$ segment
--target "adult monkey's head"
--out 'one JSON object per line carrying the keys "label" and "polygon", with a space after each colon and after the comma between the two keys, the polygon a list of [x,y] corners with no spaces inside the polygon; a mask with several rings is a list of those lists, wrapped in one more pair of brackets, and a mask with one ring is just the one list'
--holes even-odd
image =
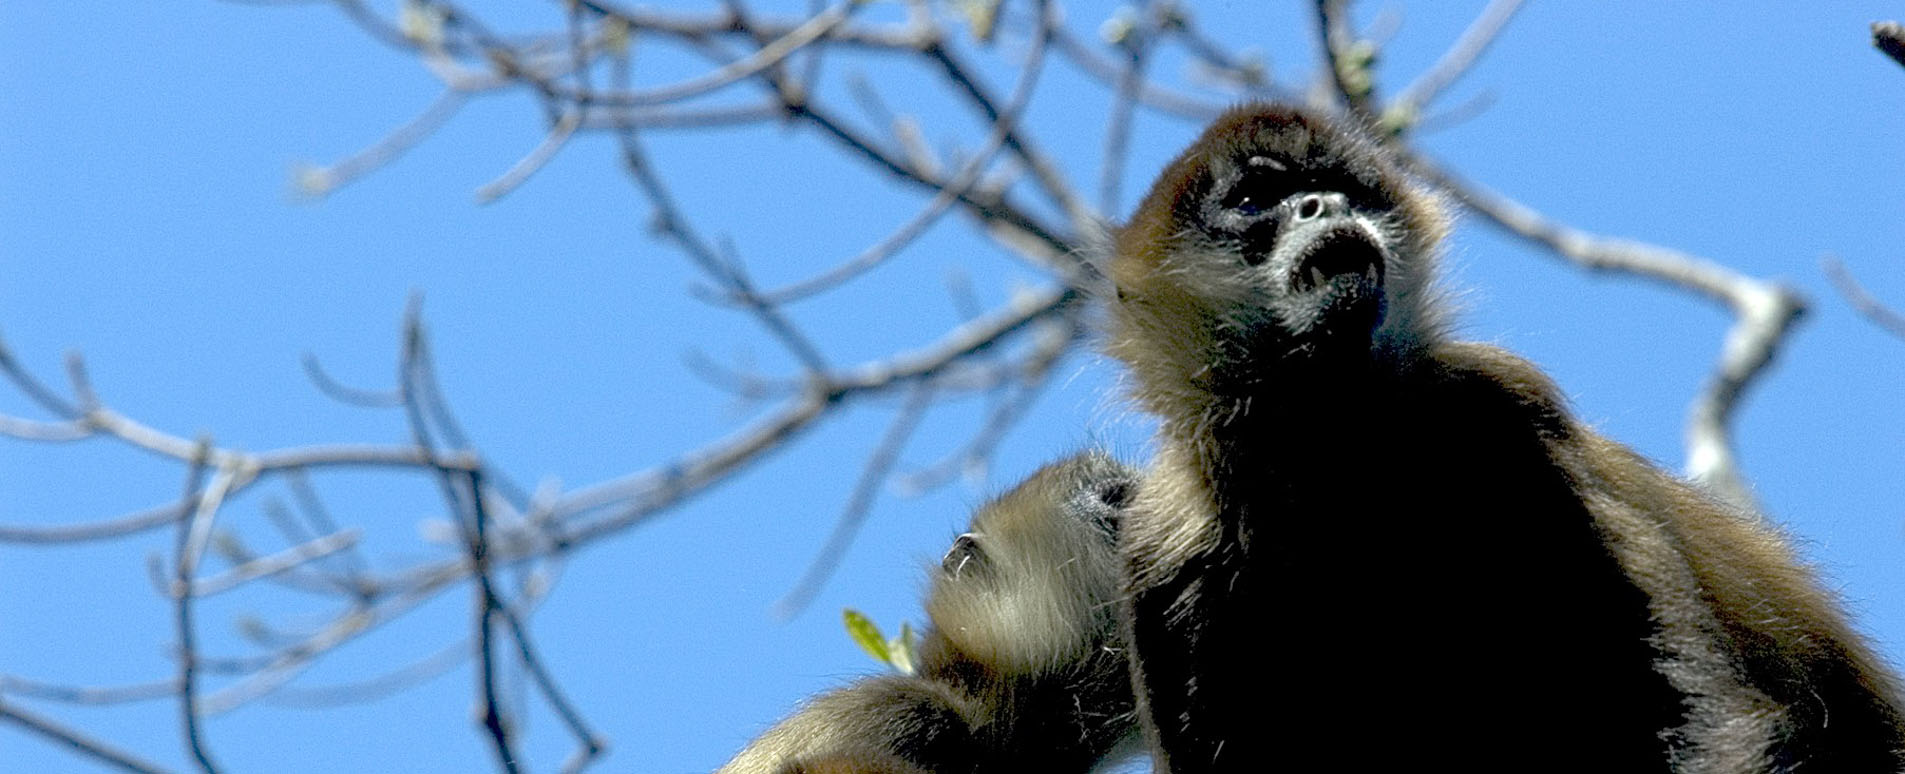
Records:
{"label": "adult monkey's head", "polygon": [[[1312,113],[1282,105],[1253,104],[1232,109],[1217,120],[1163,172],[1117,239],[1110,273],[1119,293],[1112,311],[1111,351],[1129,364],[1158,364],[1163,373],[1192,374],[1212,380],[1199,387],[1220,389],[1227,382],[1257,383],[1281,368],[1410,356],[1439,334],[1429,295],[1436,246],[1447,231],[1438,201],[1399,170],[1387,152],[1357,133]],[[1125,348],[1161,346],[1169,351],[1129,352]]]}

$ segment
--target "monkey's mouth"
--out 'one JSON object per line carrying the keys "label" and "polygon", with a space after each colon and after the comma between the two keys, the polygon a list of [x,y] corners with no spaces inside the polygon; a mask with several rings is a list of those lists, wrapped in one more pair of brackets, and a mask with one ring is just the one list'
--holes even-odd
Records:
{"label": "monkey's mouth", "polygon": [[1311,240],[1297,260],[1289,278],[1292,291],[1308,293],[1323,289],[1343,291],[1372,291],[1382,287],[1386,271],[1384,256],[1380,247],[1361,228],[1339,227],[1318,235]]}

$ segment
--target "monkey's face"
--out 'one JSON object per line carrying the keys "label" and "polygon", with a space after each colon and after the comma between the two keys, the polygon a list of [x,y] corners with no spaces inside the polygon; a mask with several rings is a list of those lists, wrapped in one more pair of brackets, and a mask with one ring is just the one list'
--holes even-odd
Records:
{"label": "monkey's face", "polygon": [[1373,145],[1320,119],[1288,107],[1260,105],[1235,109],[1221,118],[1164,172],[1128,226],[1120,232],[1112,275],[1130,324],[1174,328],[1212,362],[1273,364],[1288,358],[1366,353],[1419,282],[1421,257],[1440,234],[1433,206],[1416,198]]}
{"label": "monkey's face", "polygon": [[981,510],[966,533],[960,534],[941,561],[940,571],[948,582],[985,583],[1041,582],[1037,579],[1000,578],[1001,573],[1037,572],[1037,562],[1013,561],[1013,555],[1032,553],[1040,546],[1060,546],[1060,562],[1105,558],[1115,546],[1123,511],[1135,490],[1135,473],[1100,453],[1085,453],[1043,468],[1030,479]]}
{"label": "monkey's face", "polygon": [[[1177,250],[1182,260],[1205,263],[1193,271],[1208,271],[1213,289],[1226,301],[1225,307],[1241,311],[1232,322],[1247,325],[1251,334],[1303,341],[1343,340],[1342,347],[1365,343],[1385,312],[1384,282],[1392,255],[1376,228],[1391,205],[1374,190],[1360,185],[1342,169],[1312,169],[1271,147],[1237,147],[1239,158],[1224,156],[1208,159],[1207,186]],[[1250,313],[1258,308],[1268,313],[1261,316]]]}

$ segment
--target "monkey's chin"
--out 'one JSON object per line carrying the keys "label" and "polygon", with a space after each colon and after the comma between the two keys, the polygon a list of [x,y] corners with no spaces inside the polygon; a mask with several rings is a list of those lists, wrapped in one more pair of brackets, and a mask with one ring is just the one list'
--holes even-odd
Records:
{"label": "monkey's chin", "polygon": [[1369,349],[1374,332],[1382,323],[1386,309],[1385,285],[1387,262],[1385,253],[1366,230],[1350,222],[1299,237],[1300,250],[1287,264],[1282,315],[1288,330],[1306,343],[1306,349],[1316,354]]}
{"label": "monkey's chin", "polygon": [[1302,350],[1315,357],[1359,359],[1372,348],[1376,331],[1380,328],[1386,314],[1386,302],[1380,286],[1340,277],[1299,301],[1298,315],[1301,320],[1296,327],[1296,336],[1303,344]]}

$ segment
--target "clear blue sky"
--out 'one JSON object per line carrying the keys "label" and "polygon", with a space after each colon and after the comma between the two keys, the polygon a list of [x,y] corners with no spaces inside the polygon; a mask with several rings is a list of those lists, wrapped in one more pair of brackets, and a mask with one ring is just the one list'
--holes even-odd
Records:
{"label": "clear blue sky", "polygon": [[[104,399],[154,427],[256,450],[327,441],[403,441],[400,417],[331,404],[302,377],[298,357],[308,351],[351,384],[389,384],[405,297],[421,290],[450,399],[483,448],[515,478],[578,486],[651,465],[740,425],[754,410],[693,376],[684,353],[777,369],[785,360],[747,318],[691,299],[696,272],[646,230],[646,205],[621,174],[609,142],[583,137],[512,196],[480,207],[471,195],[538,142],[541,112],[521,93],[480,99],[403,160],[317,203],[287,195],[293,165],[345,157],[424,108],[436,85],[414,60],[373,43],[327,6],[267,8],[205,1],[72,5],[0,0],[0,330],[28,366],[57,383],[64,350],[83,350]],[[1905,72],[1868,46],[1866,24],[1900,11],[1887,3],[1636,3],[1533,3],[1444,105],[1488,94],[1487,111],[1422,139],[1432,153],[1468,177],[1583,228],[1678,247],[1803,289],[1815,305],[1776,368],[1752,393],[1736,429],[1746,474],[1894,660],[1905,654],[1905,343],[1879,334],[1829,289],[1818,262],[1838,255],[1878,294],[1905,307]],[[807,613],[782,624],[768,613],[820,546],[891,406],[862,405],[720,490],[575,558],[534,624],[553,669],[616,749],[599,771],[694,772],[710,770],[800,698],[876,667],[840,633],[838,610],[856,605],[887,626],[915,619],[922,574],[979,501],[1047,459],[1094,441],[1141,460],[1148,428],[1119,402],[1109,366],[1090,354],[1075,357],[1002,451],[989,482],[910,499],[885,495],[837,576]],[[1456,234],[1448,264],[1466,302],[1465,335],[1510,345],[1549,368],[1586,420],[1673,467],[1681,462],[1683,411],[1712,364],[1729,318],[1700,299],[1634,281],[1588,277],[1468,222]],[[805,133],[763,130],[652,136],[651,149],[706,233],[725,233],[769,285],[833,264],[887,233],[920,205]],[[0,673],[98,686],[164,677],[172,624],[143,567],[173,539],[163,531],[105,545],[42,551],[0,545]],[[465,666],[382,702],[317,710],[261,702],[210,722],[208,738],[229,772],[481,771],[490,763],[471,719],[471,670]],[[989,305],[1039,277],[969,238],[956,219],[838,303],[806,304],[796,314],[842,363],[921,345],[958,318],[943,279],[961,269]],[[53,523],[104,517],[175,497],[182,471],[105,443],[52,447],[0,441],[0,523]],[[365,473],[318,480],[340,521],[365,527],[369,556],[389,565],[445,553],[418,536],[438,501],[428,479]],[[467,594],[454,593],[314,668],[300,685],[325,686],[425,657],[465,635]],[[1313,72],[1307,4],[1232,1],[1197,8],[1224,41],[1266,50],[1277,75],[1298,82]],[[1063,164],[1090,188],[1107,96],[1062,67],[1043,85],[1033,121]],[[180,771],[185,761],[170,701],[104,708],[25,704]],[[1408,3],[1383,63],[1392,90],[1434,58],[1482,3]],[[293,627],[328,609],[316,598],[263,590],[218,598],[200,613],[213,651],[243,655],[232,626],[249,615]],[[1198,127],[1150,115],[1139,122],[1125,203]],[[12,728],[0,729],[0,754],[21,772],[99,770]],[[983,407],[967,402],[935,415],[904,459],[922,465],[960,443]],[[534,771],[553,771],[569,745],[545,707],[531,701],[525,750]],[[906,89],[887,95],[897,109],[921,111],[935,145],[976,144],[968,123],[945,124],[931,95]],[[231,503],[222,522],[270,548],[259,495]],[[1083,4],[1068,9],[1073,28],[1089,31],[1105,11]],[[555,4],[533,4],[516,19],[555,22]],[[0,413],[29,413],[22,396],[0,389]]]}

